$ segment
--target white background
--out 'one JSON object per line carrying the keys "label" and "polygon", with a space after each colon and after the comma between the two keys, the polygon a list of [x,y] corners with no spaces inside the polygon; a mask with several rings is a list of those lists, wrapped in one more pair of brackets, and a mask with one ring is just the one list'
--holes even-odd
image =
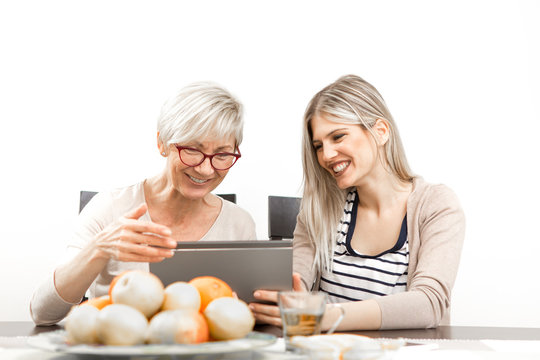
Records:
{"label": "white background", "polygon": [[1,156],[0,259],[0,320],[29,320],[28,303],[34,288],[53,270],[77,216],[79,189],[98,190],[132,184],[160,171],[165,164],[156,147],[156,119],[163,101],[191,81],[210,80],[223,84],[245,104],[245,140],[241,147],[243,156],[217,191],[237,193],[239,204],[253,214],[259,238],[267,238],[267,195],[299,196],[302,177],[300,156],[301,118],[308,101],[318,90],[342,75],[354,72],[378,87],[398,123],[412,168],[430,182],[444,182],[456,191],[467,214],[466,240],[453,298],[453,324],[468,325],[540,327],[538,260],[540,252],[538,222],[540,196],[538,182],[540,71],[540,4],[535,1],[149,1],[20,1],[0,2],[0,152]]}

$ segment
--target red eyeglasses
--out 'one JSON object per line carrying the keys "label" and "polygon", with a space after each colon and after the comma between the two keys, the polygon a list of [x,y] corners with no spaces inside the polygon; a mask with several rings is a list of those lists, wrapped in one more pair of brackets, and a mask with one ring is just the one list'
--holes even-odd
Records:
{"label": "red eyeglasses", "polygon": [[182,146],[176,146],[179,153],[180,160],[186,165],[190,167],[194,167],[199,165],[203,163],[207,157],[208,159],[209,157],[211,166],[216,170],[226,170],[232,167],[241,156],[239,148],[236,148],[239,153],[231,153],[225,152],[217,153],[210,155],[206,154],[199,150],[194,148]]}

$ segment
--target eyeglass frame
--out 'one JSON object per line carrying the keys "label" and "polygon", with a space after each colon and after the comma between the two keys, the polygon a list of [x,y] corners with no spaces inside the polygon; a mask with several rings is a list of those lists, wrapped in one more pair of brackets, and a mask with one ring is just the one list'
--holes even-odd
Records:
{"label": "eyeglass frame", "polygon": [[[222,171],[230,169],[237,162],[241,155],[239,147],[235,148],[238,153],[222,152],[209,155],[205,153],[198,149],[192,147],[175,145],[178,151],[179,157],[183,164],[189,167],[195,167],[201,165],[208,157],[210,160],[210,164],[213,169],[217,171]],[[195,165],[190,165],[184,162],[181,155],[181,150],[185,150],[183,149],[192,150],[199,152],[203,155],[203,159],[199,163]],[[229,155],[235,157],[234,162],[228,167],[224,169],[218,169],[214,166],[212,161],[214,156],[218,155]]]}

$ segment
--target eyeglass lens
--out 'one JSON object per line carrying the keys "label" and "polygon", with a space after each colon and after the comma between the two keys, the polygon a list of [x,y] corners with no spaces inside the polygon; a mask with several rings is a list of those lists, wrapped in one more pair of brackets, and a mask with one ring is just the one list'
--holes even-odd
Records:
{"label": "eyeglass lens", "polygon": [[[202,163],[205,157],[203,153],[197,150],[193,149],[181,149],[180,154],[181,158],[184,163],[189,166],[196,166]],[[236,157],[232,155],[218,153],[211,156],[211,163],[214,168],[219,170],[222,169],[224,170],[229,168],[236,162]]]}

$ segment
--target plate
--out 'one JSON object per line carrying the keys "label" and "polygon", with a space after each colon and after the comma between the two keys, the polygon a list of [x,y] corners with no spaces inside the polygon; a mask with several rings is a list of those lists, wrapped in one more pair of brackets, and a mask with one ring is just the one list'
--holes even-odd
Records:
{"label": "plate", "polygon": [[245,338],[227,341],[217,341],[191,345],[177,344],[168,345],[160,344],[154,344],[130,346],[81,345],[67,345],[66,340],[67,334],[65,330],[58,330],[50,332],[43,333],[29,338],[27,342],[29,346],[39,349],[49,351],[81,355],[131,356],[172,355],[220,354],[225,353],[245,351],[261,347],[270,345],[276,342],[276,338],[274,335],[256,332],[249,333]]}
{"label": "plate", "polygon": [[390,359],[392,353],[398,350],[405,343],[403,339],[376,339],[360,335],[352,334],[335,333],[328,335],[294,336],[291,339],[292,346],[296,348],[302,353],[308,355],[310,359],[314,360],[339,359],[347,360],[352,359]]}

